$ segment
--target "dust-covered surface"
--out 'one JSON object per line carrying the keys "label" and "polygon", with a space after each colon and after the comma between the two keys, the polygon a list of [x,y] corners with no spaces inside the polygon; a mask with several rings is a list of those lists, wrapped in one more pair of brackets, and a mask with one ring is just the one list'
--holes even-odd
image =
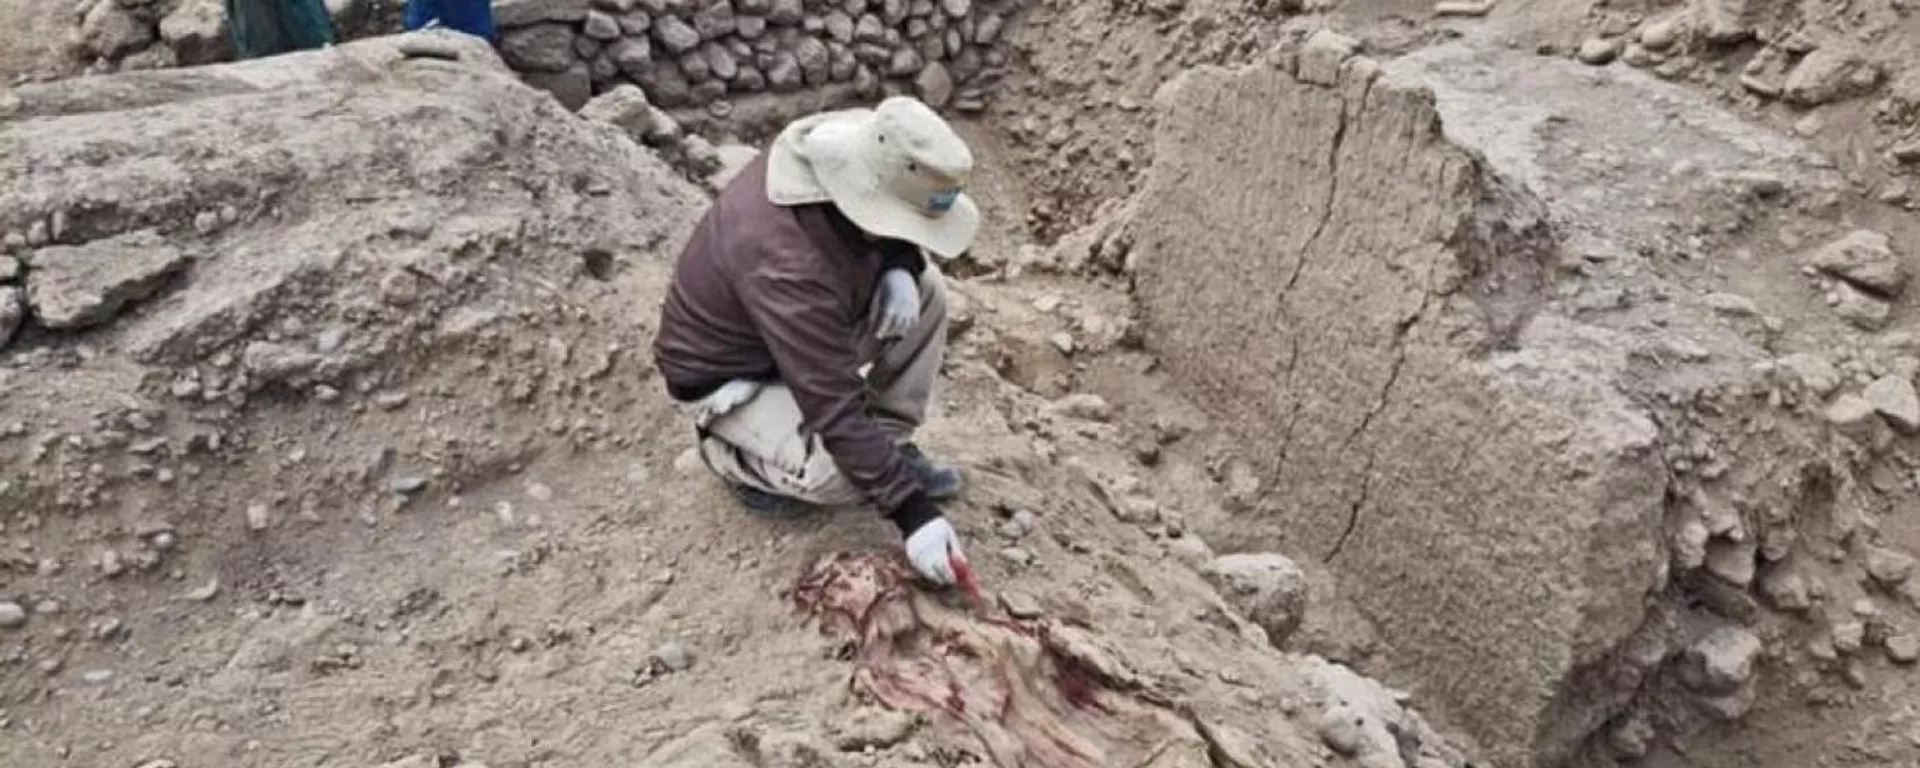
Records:
{"label": "dust-covered surface", "polygon": [[[780,121],[849,93],[729,93],[725,107],[669,113],[641,87],[612,88],[574,115],[470,39],[411,35],[235,66],[170,68],[220,58],[216,4],[98,1],[33,23],[76,35],[0,45],[0,71],[37,80],[87,69],[121,74],[0,91],[0,296],[0,762],[9,765],[246,765],[1231,766],[1906,766],[1920,760],[1910,667],[1920,660],[1914,560],[1920,345],[1911,317],[1914,36],[1901,5],[1853,9],[1712,0],[1643,9],[1566,3],[1035,2],[1006,15],[995,99],[964,98],[989,228],[952,274],[954,335],[945,400],[923,443],[967,469],[973,486],[951,511],[989,588],[980,614],[902,579],[891,529],[863,510],[783,526],[744,518],[688,452],[691,437],[648,370],[645,348],[671,257],[714,186]],[[1010,4],[801,3],[799,20],[892,19],[963,18]],[[675,17],[793,17],[794,5],[734,0],[665,10]],[[589,38],[588,22],[637,10],[613,2],[528,4]],[[342,1],[335,15],[377,29],[392,8]]]}
{"label": "dust-covered surface", "polygon": [[[983,614],[925,608],[939,639],[958,632],[1009,663],[1002,681],[1051,704],[1054,716],[1023,709],[1007,733],[861,684],[870,655],[845,652],[845,627],[796,605],[808,566],[829,555],[898,577],[892,530],[867,511],[778,526],[743,516],[688,451],[692,435],[659,392],[643,351],[672,256],[707,194],[620,125],[582,120],[514,79],[479,45],[419,34],[222,68],[138,75],[173,95],[121,111],[107,102],[127,84],[96,78],[24,89],[0,141],[15,158],[0,213],[22,259],[5,277],[29,311],[1,367],[6,555],[0,604],[8,673],[0,687],[6,765],[729,765],[1103,765],[1123,753],[1151,766],[1322,765],[1351,755],[1377,765],[1462,766],[1466,760],[1388,689],[1314,657],[1281,653],[1249,617],[1305,593],[1288,566],[1241,572],[1225,598],[1201,574],[1203,545],[1169,526],[1126,523],[1115,510],[1153,507],[1150,493],[1109,491],[1140,459],[1113,438],[1099,399],[1050,403],[994,373],[995,330],[1029,305],[1010,286],[965,282],[945,416],[924,442],[969,468],[974,488],[953,510],[990,592]],[[1045,645],[993,641],[1010,626],[1045,627]],[[894,579],[889,598],[931,607],[939,596]],[[1085,689],[1028,675],[1040,661]]]}

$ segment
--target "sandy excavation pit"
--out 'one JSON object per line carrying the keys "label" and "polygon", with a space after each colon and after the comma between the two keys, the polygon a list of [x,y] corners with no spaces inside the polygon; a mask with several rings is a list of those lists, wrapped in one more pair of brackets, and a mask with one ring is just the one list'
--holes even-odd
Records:
{"label": "sandy excavation pit", "polygon": [[[1563,3],[1436,18],[1428,7],[1380,4],[526,1],[502,5],[502,53],[451,35],[382,36],[380,7],[334,3],[351,45],[257,62],[178,67],[221,59],[217,2],[0,3],[0,17],[54,30],[1,50],[0,134],[0,766],[163,766],[1180,767],[1908,766],[1920,761],[1912,668],[1920,655],[1920,587],[1914,580],[1920,342],[1909,305],[1917,73],[1903,10],[1701,2],[1637,10]],[[971,491],[949,510],[986,582],[988,605],[977,615],[902,582],[890,528],[857,510],[781,526],[744,517],[701,467],[645,352],[673,256],[719,180],[787,116],[906,91],[943,106],[975,146],[989,230],[950,274],[955,318],[941,415],[922,442],[970,471]]]}

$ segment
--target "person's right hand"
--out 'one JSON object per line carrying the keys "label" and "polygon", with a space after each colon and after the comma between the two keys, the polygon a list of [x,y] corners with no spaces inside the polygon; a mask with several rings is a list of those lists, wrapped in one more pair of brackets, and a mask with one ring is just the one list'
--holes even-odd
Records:
{"label": "person's right hand", "polygon": [[952,585],[956,579],[949,560],[954,556],[964,557],[957,533],[945,517],[936,517],[922,525],[905,539],[905,549],[909,561],[922,576],[941,585]]}

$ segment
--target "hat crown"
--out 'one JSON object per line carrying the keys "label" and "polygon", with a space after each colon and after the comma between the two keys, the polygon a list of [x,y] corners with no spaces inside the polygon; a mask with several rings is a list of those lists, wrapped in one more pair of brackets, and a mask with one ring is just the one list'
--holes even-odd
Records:
{"label": "hat crown", "polygon": [[929,216],[942,216],[965,189],[973,169],[973,158],[967,145],[938,114],[918,100],[907,97],[892,97],[882,102],[874,112],[870,150],[876,153],[872,165],[884,190]]}

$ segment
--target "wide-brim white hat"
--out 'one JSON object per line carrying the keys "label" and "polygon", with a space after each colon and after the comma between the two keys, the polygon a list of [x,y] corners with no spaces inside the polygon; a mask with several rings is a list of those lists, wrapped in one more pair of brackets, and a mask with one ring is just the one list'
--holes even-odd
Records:
{"label": "wide-brim white hat", "polygon": [[943,119],[918,99],[901,96],[887,99],[873,109],[853,109],[816,114],[789,124],[774,142],[768,156],[767,191],[771,203],[784,206],[831,202],[856,226],[873,235],[910,242],[943,259],[952,259],[969,249],[980,227],[980,211],[965,190],[974,163],[969,148]]}

